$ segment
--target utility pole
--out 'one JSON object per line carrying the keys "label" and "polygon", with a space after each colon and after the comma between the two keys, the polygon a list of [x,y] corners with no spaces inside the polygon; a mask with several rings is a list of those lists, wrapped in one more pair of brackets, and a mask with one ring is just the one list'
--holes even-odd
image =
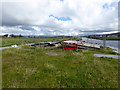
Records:
{"label": "utility pole", "polygon": [[105,50],[106,48],[106,35],[103,35],[103,44]]}

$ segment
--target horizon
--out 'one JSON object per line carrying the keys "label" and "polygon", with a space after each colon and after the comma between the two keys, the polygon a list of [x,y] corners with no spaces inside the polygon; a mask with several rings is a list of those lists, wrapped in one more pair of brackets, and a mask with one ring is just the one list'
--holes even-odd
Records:
{"label": "horizon", "polygon": [[[7,34],[10,35],[19,36],[20,35],[24,37],[81,37],[95,35],[110,35],[119,34],[120,32],[118,31],[119,32],[105,34],[88,34],[84,35],[86,34],[82,35],[70,35],[72,36],[68,35],[27,35],[15,34]],[[1,36],[7,35],[5,33],[4,35],[0,35]]]}

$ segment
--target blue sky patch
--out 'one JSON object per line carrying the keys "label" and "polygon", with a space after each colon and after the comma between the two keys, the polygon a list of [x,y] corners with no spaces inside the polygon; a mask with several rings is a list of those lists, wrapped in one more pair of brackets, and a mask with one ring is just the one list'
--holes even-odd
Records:
{"label": "blue sky patch", "polygon": [[114,2],[109,5],[112,7],[117,6],[119,4],[116,2]]}
{"label": "blue sky patch", "polygon": [[65,0],[59,0],[63,2]]}
{"label": "blue sky patch", "polygon": [[103,5],[103,8],[107,8],[108,10],[109,7],[107,3]]}
{"label": "blue sky patch", "polygon": [[63,2],[65,0],[57,0],[55,1],[59,1]]}
{"label": "blue sky patch", "polygon": [[114,2],[112,3],[109,5],[106,3],[103,5],[103,8],[108,9],[111,7],[117,6],[117,4],[118,3]]}
{"label": "blue sky patch", "polygon": [[57,19],[58,20],[65,21],[69,21],[73,20],[69,17],[57,17],[52,14],[50,15],[49,16],[49,17],[53,17]]}

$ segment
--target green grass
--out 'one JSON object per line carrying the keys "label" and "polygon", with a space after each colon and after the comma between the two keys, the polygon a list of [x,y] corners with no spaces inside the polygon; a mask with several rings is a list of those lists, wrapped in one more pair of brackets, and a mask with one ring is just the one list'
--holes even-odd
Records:
{"label": "green grass", "polygon": [[[64,50],[56,48],[52,48],[46,47],[47,48],[39,47],[34,47],[25,46],[21,47],[8,49],[3,50],[2,53],[2,60],[3,64],[2,69],[2,84],[3,88],[118,88],[118,61],[117,59],[109,58],[102,58],[94,57],[93,54],[96,53],[102,52],[102,50],[91,51],[87,50],[78,50],[78,52],[68,50]],[[58,56],[53,56],[46,54],[48,53],[52,52],[50,53],[56,53],[57,55]],[[107,54],[112,50],[107,51],[107,50],[103,53]]]}
{"label": "green grass", "polygon": [[[39,38],[35,37],[36,38],[32,37],[27,38],[29,37],[22,37],[18,38],[20,37],[12,38],[14,37],[8,38],[3,37],[1,38],[0,39],[1,41],[2,39],[2,44],[0,44],[0,47],[4,47],[13,45],[17,44],[17,45],[21,44],[20,45],[22,44],[33,43],[38,43],[39,42]],[[70,37],[72,38],[68,37],[63,37],[65,38],[61,37],[40,37],[40,42],[53,41],[57,40],[55,41],[60,40],[71,40],[69,39],[74,40],[78,39],[81,40],[81,38],[79,37]]]}
{"label": "green grass", "polygon": [[108,47],[107,46],[105,50],[102,45],[101,48],[96,50],[96,52],[95,50],[96,54],[103,54],[116,55],[120,55],[119,53],[115,52],[113,52],[114,49]]}
{"label": "green grass", "polygon": [[[120,40],[120,38],[119,37],[115,38],[108,38],[107,36],[106,40]],[[97,37],[92,38],[95,39],[103,40],[105,38],[101,37],[97,38]]]}

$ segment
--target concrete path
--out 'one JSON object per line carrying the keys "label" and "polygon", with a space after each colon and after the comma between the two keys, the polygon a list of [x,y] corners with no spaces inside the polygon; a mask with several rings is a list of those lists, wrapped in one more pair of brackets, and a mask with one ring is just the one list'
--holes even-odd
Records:
{"label": "concrete path", "polygon": [[[3,50],[9,48],[13,48],[21,46],[22,45],[10,45],[12,46],[4,47],[0,47],[0,50]],[[32,43],[28,44],[24,44],[28,46],[29,46],[34,44],[35,43]]]}
{"label": "concrete path", "polygon": [[8,47],[0,47],[0,51],[1,50],[9,48],[13,48],[10,46]]}

